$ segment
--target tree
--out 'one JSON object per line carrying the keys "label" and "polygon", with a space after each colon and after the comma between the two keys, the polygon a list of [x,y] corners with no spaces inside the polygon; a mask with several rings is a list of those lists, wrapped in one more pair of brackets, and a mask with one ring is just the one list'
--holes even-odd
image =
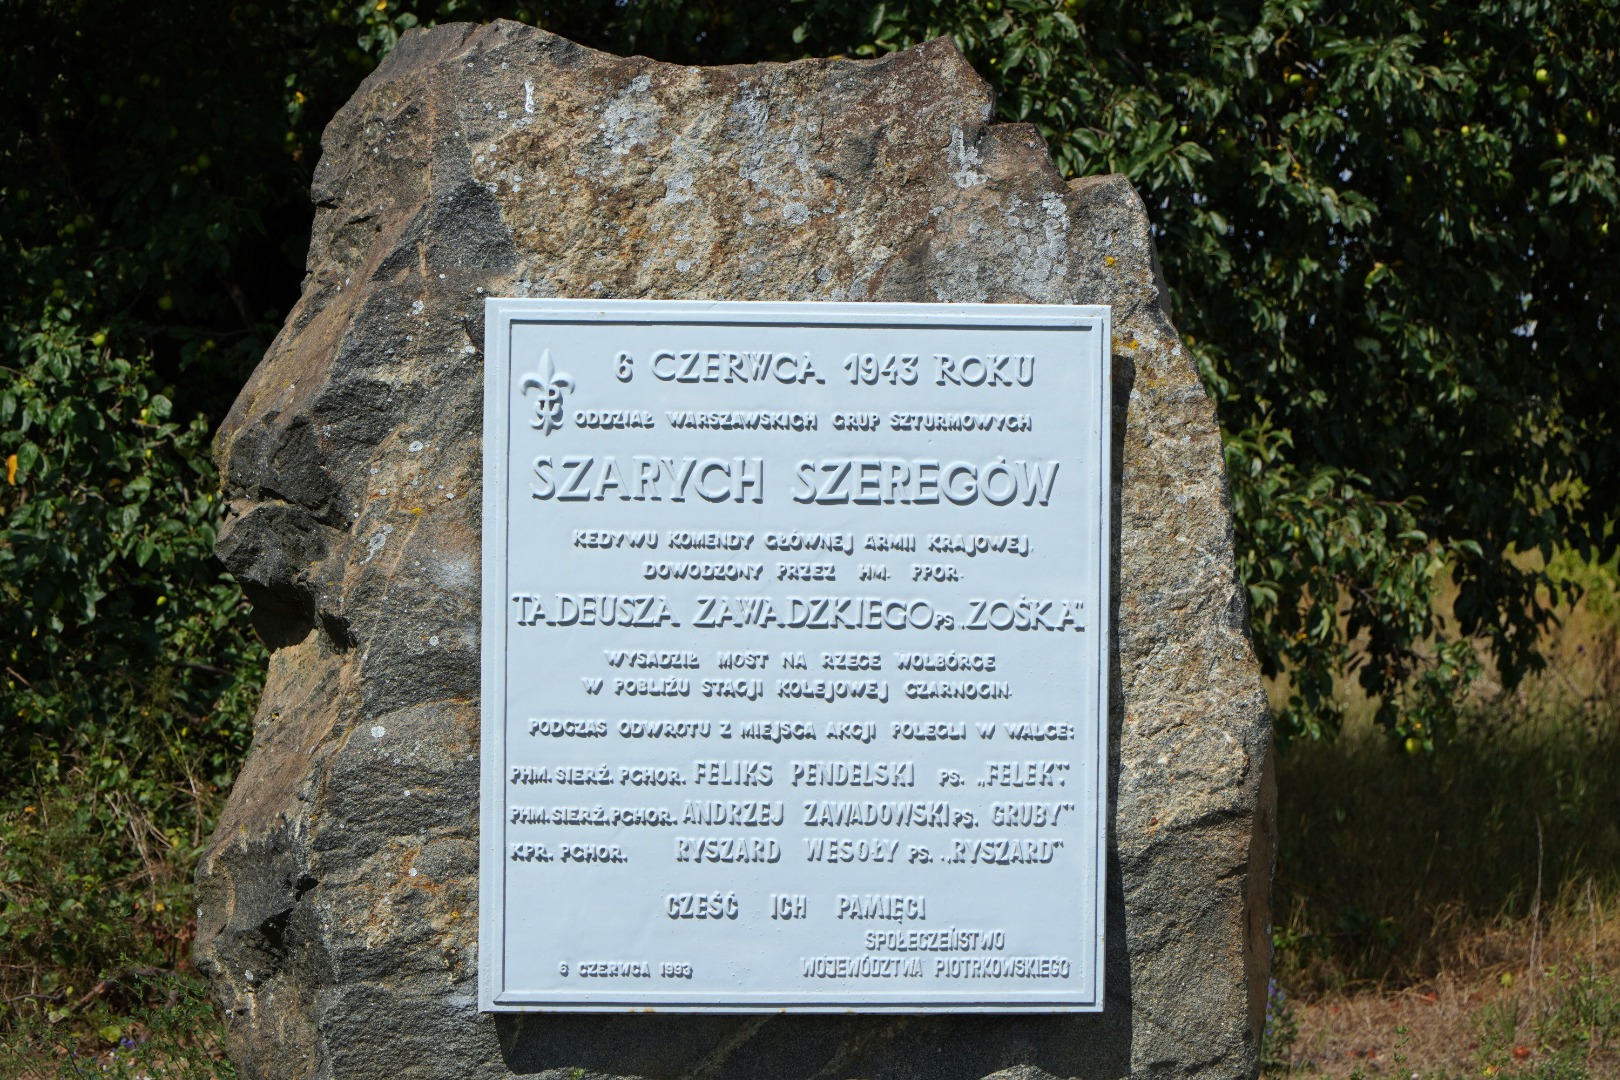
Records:
{"label": "tree", "polygon": [[867,57],[948,33],[998,90],[1002,119],[1036,123],[1067,173],[1126,172],[1154,213],[1176,314],[1220,407],[1256,638],[1268,673],[1291,679],[1284,733],[1322,733],[1335,727],[1334,677],[1354,670],[1392,734],[1428,741],[1443,733],[1479,665],[1477,639],[1509,682],[1536,664],[1535,637],[1551,616],[1552,582],[1517,555],[1562,545],[1612,552],[1615,497],[1613,275],[1605,273],[1617,193],[1614,172],[1616,0],[1286,2],[1041,0],[784,1],[750,10],[721,0],[565,0],[240,4],[48,1],[0,8],[0,30],[15,47],[3,83],[14,108],[0,124],[0,457],[6,461],[0,592],[13,616],[0,630],[0,751],[119,726],[86,721],[122,709],[198,718],[250,682],[258,657],[207,552],[219,508],[204,440],[295,296],[310,212],[304,191],[325,120],[405,29],[426,22],[514,15],[600,47],[701,64],[833,53]]}
{"label": "tree", "polygon": [[916,0],[872,6],[840,0],[802,0],[742,18],[723,3],[641,2],[612,14],[547,4],[528,14],[585,39],[689,62],[832,53],[869,56],[948,34],[997,88],[1002,118],[1037,124],[1066,173],[1125,172],[1153,212],[1176,315],[1220,408],[1254,633],[1267,675],[1287,675],[1292,693],[1279,725],[1283,735],[1321,735],[1340,724],[1333,682],[1350,671],[1379,703],[1378,722],[1411,747],[1443,738],[1480,667],[1481,643],[1507,686],[1538,665],[1537,636],[1552,618],[1561,587],[1522,557],[1568,545],[1587,555],[1613,553],[1616,487],[1614,277],[1607,269],[1615,210],[1616,0],[1373,0],[1369,2],[1165,0],[1126,4],[1062,0]]}

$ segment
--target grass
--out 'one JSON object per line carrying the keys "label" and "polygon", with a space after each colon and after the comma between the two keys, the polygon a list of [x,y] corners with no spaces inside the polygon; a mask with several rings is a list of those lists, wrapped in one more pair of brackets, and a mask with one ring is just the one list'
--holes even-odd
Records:
{"label": "grass", "polygon": [[1351,985],[1401,988],[1457,968],[1491,964],[1490,927],[1534,923],[1579,902],[1591,888],[1607,899],[1620,885],[1620,734],[1612,714],[1601,721],[1579,714],[1536,720],[1495,710],[1478,715],[1455,743],[1433,757],[1394,752],[1380,734],[1351,729],[1338,745],[1295,748],[1279,765],[1281,849],[1274,909],[1293,987],[1314,994]]}
{"label": "grass", "polygon": [[146,973],[115,981],[110,993],[68,1023],[54,1022],[39,1013],[20,1016],[0,1038],[0,1077],[4,1080],[63,1080],[95,1077],[104,1080],[234,1080],[236,1072],[222,1054],[223,1030],[214,1005],[198,979],[159,973]]}
{"label": "grass", "polygon": [[1455,740],[1434,756],[1406,754],[1365,722],[1350,725],[1336,743],[1293,745],[1279,760],[1279,857],[1274,899],[1277,954],[1265,1052],[1267,1076],[1399,1077],[1423,1080],[1499,1076],[1578,1080],[1620,1077],[1620,838],[1620,619],[1611,570],[1595,577],[1587,599],[1548,643],[1549,669],[1511,695],[1496,694],[1472,704]]}
{"label": "grass", "polygon": [[234,1076],[221,1051],[223,1025],[188,959],[193,932],[191,872],[224,794],[196,768],[139,768],[116,746],[108,744],[79,750],[64,768],[58,755],[37,755],[30,776],[0,795],[0,1080],[95,1077],[183,1080]]}
{"label": "grass", "polygon": [[1539,933],[1522,921],[1480,930],[1479,943],[1506,959],[1477,966],[1463,966],[1400,989],[1349,988],[1296,998],[1277,990],[1267,1042],[1267,1076],[1376,1077],[1429,1080],[1492,1076],[1580,1080],[1620,1077],[1620,988],[1612,974],[1620,957],[1620,921],[1612,910],[1576,903],[1546,921]]}

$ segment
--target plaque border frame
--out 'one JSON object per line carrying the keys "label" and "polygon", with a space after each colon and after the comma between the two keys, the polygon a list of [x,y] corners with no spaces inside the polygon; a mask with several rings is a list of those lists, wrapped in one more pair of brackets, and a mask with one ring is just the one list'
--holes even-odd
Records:
{"label": "plaque border frame", "polygon": [[[1108,792],[1109,694],[1114,651],[1112,577],[1113,545],[1112,308],[1108,305],[917,303],[826,301],[721,301],[486,297],[484,306],[481,566],[478,1010],[486,1013],[867,1014],[1063,1014],[1103,1012],[1105,1001]],[[1097,684],[1096,811],[1093,982],[1090,1000],[1076,1002],[1072,991],[1051,991],[1052,1001],[861,1001],[856,994],[837,1001],[793,1001],[790,995],[722,1003],[654,1001],[612,990],[582,991],[574,1001],[545,1000],[503,987],[505,866],[504,835],[506,720],[503,710],[508,623],[506,615],[508,519],[505,495],[510,439],[508,404],[512,327],[521,322],[617,323],[673,323],[799,326],[947,327],[1084,328],[1100,335],[1093,397],[1100,407],[1098,571],[1104,615],[1098,622],[1101,671]]]}

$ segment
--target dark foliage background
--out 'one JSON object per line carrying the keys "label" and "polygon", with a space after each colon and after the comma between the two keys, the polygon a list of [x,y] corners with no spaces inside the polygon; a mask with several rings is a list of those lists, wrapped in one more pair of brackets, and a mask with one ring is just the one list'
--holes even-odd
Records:
{"label": "dark foliage background", "polygon": [[[1180,326],[1219,405],[1256,639],[1269,674],[1287,677],[1281,734],[1319,736],[1339,726],[1334,680],[1359,679],[1390,736],[1413,752],[1444,743],[1485,660],[1507,684],[1538,664],[1537,641],[1564,586],[1537,568],[1558,549],[1608,557],[1617,493],[1613,238],[1620,0],[914,0],[910,2],[661,0],[238,2],[223,0],[0,0],[0,91],[0,605],[0,997],[60,1005],[127,950],[172,967],[185,956],[188,868],[245,743],[264,656],[209,551],[221,509],[208,438],[297,294],[311,212],[306,189],[324,123],[405,29],[435,21],[517,17],[598,47],[705,65],[826,54],[870,56],[948,34],[998,90],[1002,119],[1037,124],[1065,173],[1126,172],[1150,205]],[[136,942],[102,931],[135,913]]]}

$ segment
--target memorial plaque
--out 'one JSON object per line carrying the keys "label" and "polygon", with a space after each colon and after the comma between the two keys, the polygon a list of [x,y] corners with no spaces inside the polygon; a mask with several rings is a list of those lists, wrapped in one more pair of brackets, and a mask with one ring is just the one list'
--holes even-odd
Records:
{"label": "memorial plaque", "polygon": [[483,540],[483,779],[480,923],[481,1006],[487,1010],[830,1011],[1092,1011],[1101,1010],[1109,577],[1109,308],[1076,306],[608,301],[495,299],[487,301]]}

